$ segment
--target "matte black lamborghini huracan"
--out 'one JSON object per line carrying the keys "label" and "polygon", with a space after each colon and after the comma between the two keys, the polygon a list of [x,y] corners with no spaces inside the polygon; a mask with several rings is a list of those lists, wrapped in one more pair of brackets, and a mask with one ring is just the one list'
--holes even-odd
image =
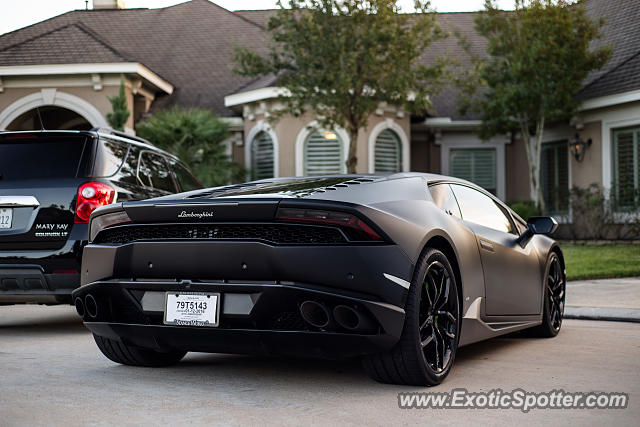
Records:
{"label": "matte black lamborghini huracan", "polygon": [[83,252],[82,286],[73,293],[75,304],[101,351],[111,360],[128,365],[159,366],[176,363],[189,351],[299,355],[321,357],[362,356],[365,368],[375,380],[401,384],[436,385],[449,373],[459,346],[530,327],[539,336],[556,336],[561,326],[564,306],[565,280],[563,255],[557,244],[547,236],[558,226],[551,217],[534,217],[526,223],[497,198],[467,181],[436,175],[409,173],[386,176],[355,175],[276,179],[196,191],[139,202],[128,202],[99,208],[90,218],[90,243]]}

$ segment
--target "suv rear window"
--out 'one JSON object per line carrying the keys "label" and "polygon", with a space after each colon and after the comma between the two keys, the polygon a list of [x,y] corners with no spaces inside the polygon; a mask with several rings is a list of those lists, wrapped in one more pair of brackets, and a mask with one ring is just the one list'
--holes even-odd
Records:
{"label": "suv rear window", "polygon": [[73,178],[86,172],[81,164],[87,141],[87,137],[83,135],[73,135],[47,136],[24,134],[9,135],[0,136],[0,179],[5,181],[33,179]]}

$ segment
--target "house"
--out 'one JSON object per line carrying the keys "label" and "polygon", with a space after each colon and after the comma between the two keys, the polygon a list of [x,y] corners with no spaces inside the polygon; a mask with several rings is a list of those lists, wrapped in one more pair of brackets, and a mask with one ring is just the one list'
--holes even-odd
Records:
{"label": "house", "polygon": [[[46,127],[83,128],[106,125],[105,116],[111,109],[107,98],[116,94],[124,75],[129,108],[133,113],[125,127],[131,132],[142,116],[173,105],[208,108],[231,123],[234,136],[226,143],[234,160],[249,167],[253,178],[345,172],[344,159],[350,139],[343,129],[321,129],[312,113],[270,121],[280,89],[275,78],[246,79],[232,73],[232,53],[237,44],[264,52],[268,37],[265,27],[274,10],[231,12],[207,0],[195,0],[162,9],[120,9],[116,1],[104,0],[102,9],[73,11],[1,36],[0,41],[0,129],[39,128],[35,108],[39,106]],[[582,102],[579,114],[569,122],[551,124],[545,134],[542,164],[543,191],[548,209],[565,221],[571,221],[567,194],[572,186],[586,187],[593,183],[616,194],[620,210],[637,208],[640,185],[640,40],[640,7],[635,0],[586,0],[589,15],[607,18],[600,44],[612,45],[614,54],[606,66],[588,77],[579,96]],[[358,172],[422,171],[456,175],[475,182],[509,202],[529,198],[526,153],[518,135],[502,135],[483,142],[474,133],[480,123],[478,115],[458,113],[455,88],[450,87],[433,97],[435,113],[426,117],[413,117],[392,105],[383,105],[370,117],[368,127],[357,137]],[[473,13],[443,13],[438,15],[441,25],[465,35],[475,53],[484,54],[486,41],[473,31]],[[436,42],[422,59],[428,62],[436,52],[467,60],[454,37]],[[571,140],[584,141],[584,155],[576,158],[568,148]]]}

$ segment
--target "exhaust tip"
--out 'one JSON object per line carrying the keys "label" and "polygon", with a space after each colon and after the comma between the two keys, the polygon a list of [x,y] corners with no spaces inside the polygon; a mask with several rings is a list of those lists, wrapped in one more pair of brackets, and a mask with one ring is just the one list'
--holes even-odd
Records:
{"label": "exhaust tip", "polygon": [[318,328],[324,328],[328,326],[330,321],[329,313],[325,307],[321,304],[317,302],[313,301],[304,301],[300,306],[300,312],[304,320],[311,325]]}
{"label": "exhaust tip", "polygon": [[84,317],[85,313],[85,307],[83,302],[81,298],[77,297],[74,302],[75,308],[77,313],[80,317]]}
{"label": "exhaust tip", "polygon": [[95,318],[97,317],[98,313],[98,308],[97,303],[95,299],[91,294],[87,294],[85,297],[85,308],[86,312],[90,317]]}
{"label": "exhaust tip", "polygon": [[354,309],[348,306],[344,305],[339,305],[334,308],[333,313],[335,319],[338,324],[342,327],[349,330],[357,330],[361,323],[361,317],[358,312]]}

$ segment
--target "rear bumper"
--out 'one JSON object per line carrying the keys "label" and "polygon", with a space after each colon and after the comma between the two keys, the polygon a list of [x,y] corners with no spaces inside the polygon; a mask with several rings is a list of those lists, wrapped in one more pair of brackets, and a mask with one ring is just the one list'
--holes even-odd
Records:
{"label": "rear bumper", "polygon": [[70,293],[78,286],[80,278],[79,266],[72,270],[78,272],[74,274],[46,274],[41,265],[23,264],[0,264],[0,302],[7,303],[17,303],[38,302],[45,303],[70,302]]}
{"label": "rear bumper", "polygon": [[[208,352],[287,355],[332,358],[347,357],[373,353],[387,349],[394,345],[401,336],[405,313],[403,309],[386,303],[355,297],[349,292],[332,290],[304,284],[250,283],[196,283],[185,281],[180,283],[131,281],[100,281],[77,289],[73,294],[74,299],[87,308],[87,296],[94,298],[98,308],[93,315],[86,309],[83,318],[88,329],[96,334],[133,345],[164,351],[173,349]],[[164,325],[164,294],[169,291],[214,292],[221,294],[219,327],[192,327]],[[354,307],[375,325],[367,331],[351,331],[340,327],[331,314],[329,326],[319,329],[307,324],[299,313],[300,303],[311,300],[323,304],[330,314],[338,304]]]}
{"label": "rear bumper", "polygon": [[70,238],[62,248],[53,250],[40,250],[0,251],[0,303],[27,303],[31,302],[53,304],[62,302],[69,303],[71,291],[80,285],[80,273],[82,249],[86,241],[86,228],[74,227]]}
{"label": "rear bumper", "polygon": [[[368,354],[388,349],[399,340],[404,323],[404,306],[413,265],[396,245],[312,246],[272,246],[255,242],[221,241],[166,241],[162,242],[138,242],[120,246],[88,245],[85,249],[82,268],[84,285],[73,292],[73,299],[86,303],[87,297],[96,301],[97,311],[95,315],[84,314],[85,325],[94,333],[134,345],[162,350],[173,349],[211,352],[290,355],[334,358]],[[216,328],[173,326],[164,325],[164,294],[172,291],[221,293],[220,325]],[[333,308],[344,304],[362,314],[371,326],[366,330],[348,330],[333,318]],[[319,328],[307,323],[300,314],[300,305],[305,301],[313,301],[324,305],[331,319],[329,325]]]}
{"label": "rear bumper", "polygon": [[397,342],[397,338],[387,335],[364,335],[333,333],[290,331],[261,331],[242,329],[216,329],[169,326],[146,326],[142,325],[92,322],[85,322],[86,327],[95,334],[134,345],[164,351],[174,349],[215,353],[269,355],[338,359],[375,353],[390,348]]}

